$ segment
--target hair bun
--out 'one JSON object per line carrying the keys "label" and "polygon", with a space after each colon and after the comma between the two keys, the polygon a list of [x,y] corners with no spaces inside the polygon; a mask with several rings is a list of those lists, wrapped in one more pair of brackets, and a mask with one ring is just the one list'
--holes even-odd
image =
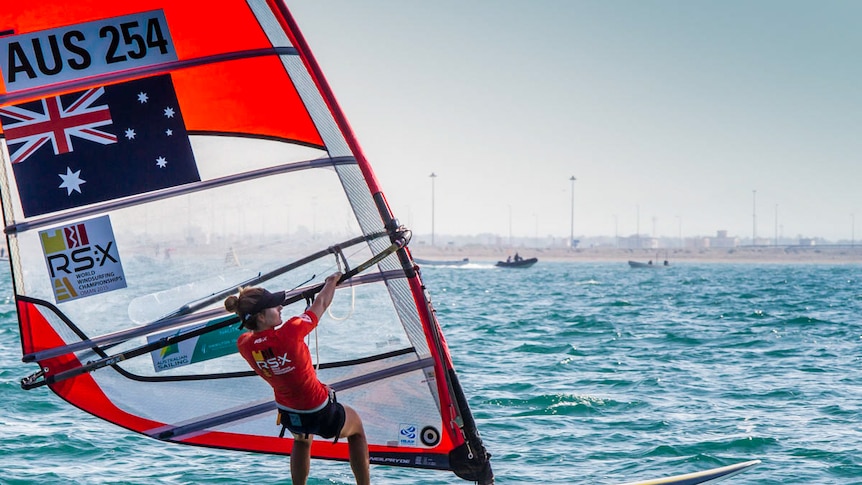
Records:
{"label": "hair bun", "polygon": [[231,295],[225,300],[224,305],[227,311],[235,313],[237,311],[239,300],[237,296]]}

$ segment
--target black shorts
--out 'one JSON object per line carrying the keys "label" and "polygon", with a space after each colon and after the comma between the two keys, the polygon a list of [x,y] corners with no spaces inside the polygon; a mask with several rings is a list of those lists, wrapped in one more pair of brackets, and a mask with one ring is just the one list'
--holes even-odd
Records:
{"label": "black shorts", "polygon": [[279,409],[280,419],[280,424],[290,430],[292,433],[302,435],[316,435],[328,439],[333,439],[337,440],[345,423],[346,417],[345,411],[343,406],[332,399],[330,399],[324,408],[318,411],[310,413],[300,413]]}

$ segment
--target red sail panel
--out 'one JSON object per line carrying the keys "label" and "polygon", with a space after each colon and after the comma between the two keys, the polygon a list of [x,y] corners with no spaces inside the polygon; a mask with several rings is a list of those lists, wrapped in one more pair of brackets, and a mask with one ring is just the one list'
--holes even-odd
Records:
{"label": "red sail panel", "polygon": [[[174,78],[189,131],[257,134],[290,140],[313,146],[322,146],[322,141],[304,106],[279,60],[273,57],[240,60],[223,64],[208,65],[178,70]],[[219,4],[217,8],[203,8],[191,2],[105,2],[92,0],[82,2],[60,3],[61,7],[32,10],[19,3],[5,6],[0,14],[0,32],[12,32],[17,35],[139,12],[160,9],[164,11],[180,61],[202,60],[212,56],[272,48],[257,21],[243,2]],[[2,101],[7,94],[5,84],[0,83],[0,106],[10,103]],[[83,89],[81,84],[67,90],[60,85],[55,94]],[[14,99],[19,103],[33,98]],[[284,123],[284,117],[290,117],[291,123]],[[99,79],[93,79],[93,85],[99,84]]]}

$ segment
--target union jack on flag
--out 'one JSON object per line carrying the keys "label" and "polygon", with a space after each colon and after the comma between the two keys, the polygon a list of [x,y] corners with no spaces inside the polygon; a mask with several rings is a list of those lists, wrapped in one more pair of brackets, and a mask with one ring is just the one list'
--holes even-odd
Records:
{"label": "union jack on flag", "polygon": [[12,106],[0,106],[0,119],[22,209],[26,217],[35,216],[200,181],[199,175],[177,96],[170,75],[165,74],[29,101]]}
{"label": "union jack on flag", "polygon": [[21,163],[46,144],[51,143],[55,155],[65,154],[73,151],[72,136],[104,145],[117,143],[117,136],[99,128],[112,125],[111,113],[107,104],[96,104],[105,92],[104,86],[87,90],[80,93],[65,106],[60,96],[51,97],[41,100],[41,111],[20,106],[9,106],[0,108],[0,114],[7,117],[11,120],[4,124],[4,130],[10,149],[10,157],[13,164]]}

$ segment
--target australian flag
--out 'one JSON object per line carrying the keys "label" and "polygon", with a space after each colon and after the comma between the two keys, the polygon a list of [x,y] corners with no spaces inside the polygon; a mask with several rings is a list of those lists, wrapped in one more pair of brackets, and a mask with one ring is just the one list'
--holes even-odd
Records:
{"label": "australian flag", "polygon": [[24,213],[28,217],[199,181],[199,176],[172,81],[168,74],[115,85],[104,86],[17,105],[0,107],[0,117]]}

